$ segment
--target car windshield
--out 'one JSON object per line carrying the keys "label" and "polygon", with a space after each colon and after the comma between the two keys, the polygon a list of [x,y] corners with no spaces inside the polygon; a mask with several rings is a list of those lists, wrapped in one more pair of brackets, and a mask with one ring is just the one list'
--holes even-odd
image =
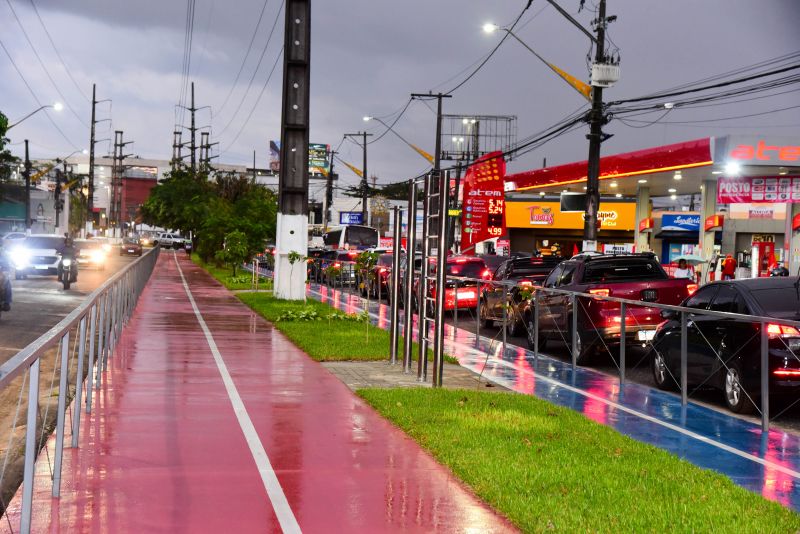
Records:
{"label": "car windshield", "polygon": [[775,287],[763,289],[751,289],[750,292],[767,316],[788,319],[796,319],[800,318],[800,290],[797,290],[793,287]]}
{"label": "car windshield", "polygon": [[61,250],[63,247],[65,242],[65,238],[57,236],[33,236],[25,238],[24,247],[31,249],[52,249]]}
{"label": "car windshield", "polygon": [[627,281],[625,280],[662,280],[668,278],[664,270],[653,260],[643,260],[607,261],[587,262],[586,269],[583,282]]}
{"label": "car windshield", "polygon": [[123,239],[123,241],[124,244],[138,245],[139,244],[139,240],[135,238],[127,238]]}
{"label": "car windshield", "polygon": [[471,278],[480,278],[482,273],[486,268],[485,264],[481,261],[472,261],[461,263],[456,262],[447,264],[447,275],[457,276]]}

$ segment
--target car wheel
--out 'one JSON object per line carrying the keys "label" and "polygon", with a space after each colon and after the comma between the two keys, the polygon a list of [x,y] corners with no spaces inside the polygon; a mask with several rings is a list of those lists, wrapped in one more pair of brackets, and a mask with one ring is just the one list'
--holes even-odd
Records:
{"label": "car wheel", "polygon": [[511,337],[515,337],[522,334],[521,329],[522,331],[521,321],[516,318],[518,314],[516,310],[512,308],[507,319],[507,335]]}
{"label": "car wheel", "polygon": [[494,321],[488,318],[488,308],[485,300],[481,299],[479,303],[480,307],[479,317],[480,315],[480,321],[483,327],[488,328],[494,326]]}
{"label": "car wheel", "polygon": [[651,367],[655,384],[660,389],[666,391],[673,391],[677,389],[678,385],[667,367],[666,349],[659,351],[655,348],[652,348]]}
{"label": "car wheel", "polygon": [[[526,336],[529,349],[534,350],[535,348],[535,327],[534,320],[531,316],[527,320],[527,332]],[[539,334],[538,345],[539,352],[540,351],[544,350],[547,344],[547,339],[540,330]]]}
{"label": "car wheel", "polygon": [[[582,366],[587,365],[590,361],[594,354],[594,345],[590,343],[587,343],[587,334],[580,329],[580,325],[578,325],[578,329],[576,333],[577,337],[575,341],[576,357],[576,364]],[[571,352],[573,343],[572,340],[572,334],[570,331],[568,338],[569,345],[568,348]],[[573,321],[569,318],[569,325]]]}
{"label": "car wheel", "polygon": [[726,404],[730,410],[735,413],[746,414],[752,413],[756,408],[741,383],[741,373],[738,365],[732,364],[727,370],[724,383],[724,393]]}

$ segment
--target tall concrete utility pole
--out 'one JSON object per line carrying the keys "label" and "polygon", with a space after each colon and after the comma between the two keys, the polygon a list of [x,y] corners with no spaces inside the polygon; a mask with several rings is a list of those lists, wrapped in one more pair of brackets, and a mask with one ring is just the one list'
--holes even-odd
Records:
{"label": "tall concrete utility pole", "polygon": [[95,147],[96,128],[96,84],[93,84],[92,95],[92,102],[89,153],[88,190],[87,203],[87,219],[93,222],[93,208],[94,186]]}
{"label": "tall concrete utility pole", "polygon": [[[349,134],[344,134],[344,137],[353,139],[356,144],[362,147],[363,159],[363,165],[360,185],[362,196],[362,221],[366,224],[368,209],[367,210],[368,192],[367,155],[367,137],[372,136],[365,131]],[[361,137],[363,141],[355,141],[356,137]]]}
{"label": "tall concrete utility pole", "polygon": [[196,110],[194,92],[194,82],[191,82],[191,105],[190,109],[191,115],[191,125],[190,129],[191,135],[190,147],[191,153],[191,161],[190,159],[191,170],[193,174],[196,172],[196,137],[195,114]]}
{"label": "tall concrete utility pole", "polygon": [[279,202],[277,220],[276,253],[274,284],[274,295],[280,299],[303,300],[305,296],[306,265],[295,265],[289,262],[289,254],[293,252],[306,256],[308,244],[309,125],[310,63],[310,0],[287,0],[285,6],[285,17],[281,141],[280,151]]}
{"label": "tall concrete utility pole", "polygon": [[180,131],[173,131],[173,151],[171,163],[171,168],[173,172],[179,167],[182,160],[182,149],[181,138],[182,136]]}
{"label": "tall concrete utility pole", "polygon": [[326,178],[325,199],[325,206],[323,212],[323,229],[326,230],[330,224],[330,217],[332,209],[333,193],[334,163],[335,156],[338,152],[332,150],[330,153],[330,162],[328,174]]}
{"label": "tall concrete utility pole", "polygon": [[[597,244],[598,221],[597,216],[600,200],[599,182],[600,168],[600,153],[603,136],[602,128],[607,122],[603,102],[603,87],[593,83],[592,94],[592,108],[589,115],[590,131],[588,135],[589,145],[586,200],[584,230],[584,248],[591,250],[596,250]],[[598,8],[598,17],[596,21],[595,64],[602,64],[606,62],[605,50],[606,0],[600,0]]]}
{"label": "tall concrete utility pole", "polygon": [[30,194],[31,190],[31,163],[29,157],[29,142],[26,138],[24,141],[25,149],[25,157],[23,171],[23,175],[25,179],[25,225],[26,233],[30,235],[31,225],[31,217],[30,208],[31,198]]}

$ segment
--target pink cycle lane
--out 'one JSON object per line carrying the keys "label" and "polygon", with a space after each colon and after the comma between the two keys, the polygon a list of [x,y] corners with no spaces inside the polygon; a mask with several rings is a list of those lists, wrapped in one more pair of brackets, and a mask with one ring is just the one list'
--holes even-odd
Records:
{"label": "pink cycle lane", "polygon": [[[61,499],[53,499],[46,452],[40,454],[35,485],[33,532],[360,532],[509,532],[515,528],[480,500],[401,431],[383,419],[322,366],[312,360],[184,256],[164,252],[113,355],[102,388],[95,394],[93,414],[83,419],[79,449],[65,449]],[[9,507],[8,517],[16,532],[19,516],[19,493]],[[3,521],[0,531],[8,530],[8,522]]]}

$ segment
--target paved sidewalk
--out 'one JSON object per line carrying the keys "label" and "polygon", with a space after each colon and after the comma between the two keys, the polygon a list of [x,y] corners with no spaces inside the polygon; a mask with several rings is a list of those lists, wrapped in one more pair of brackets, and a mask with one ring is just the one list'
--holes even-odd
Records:
{"label": "paved sidewalk", "polygon": [[[416,367],[416,362],[414,362],[413,372],[409,374],[403,373],[402,364],[392,365],[385,361],[338,361],[336,362],[323,362],[322,365],[344,382],[351,390],[355,391],[362,388],[431,387],[431,380],[422,383],[417,380]],[[480,375],[458,365],[446,363],[443,372],[448,377],[443,387],[455,389],[467,389],[483,391],[511,391],[505,387],[496,385]]]}
{"label": "paved sidewalk", "polygon": [[[185,257],[164,252],[110,363],[102,388],[96,392],[93,415],[82,420],[80,449],[65,449],[61,499],[52,499],[49,469],[44,451],[37,464],[33,531],[92,532],[294,532],[507,532],[515,529],[475,496],[408,437],[377,414],[320,364],[312,360]],[[8,509],[15,532],[19,520],[19,493]],[[9,528],[3,520],[0,533]]]}

